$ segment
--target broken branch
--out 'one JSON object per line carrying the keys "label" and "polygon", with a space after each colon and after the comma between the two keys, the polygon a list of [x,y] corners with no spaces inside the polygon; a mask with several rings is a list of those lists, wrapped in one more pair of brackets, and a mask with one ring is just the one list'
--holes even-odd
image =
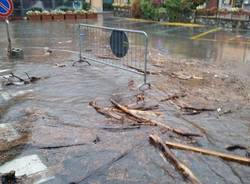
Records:
{"label": "broken branch", "polygon": [[122,117],[116,114],[104,109],[105,108],[101,108],[97,105],[95,101],[92,101],[88,104],[91,106],[98,112],[108,118],[113,118],[117,120],[122,120]]}
{"label": "broken branch", "polygon": [[184,136],[194,136],[198,137],[202,136],[200,134],[192,133],[182,132],[184,131],[174,128],[170,127],[160,122],[158,122],[154,120],[148,119],[144,117],[142,117],[137,114],[133,111],[128,109],[124,106],[123,106],[111,99],[111,103],[119,109],[123,111],[123,112],[136,119],[137,122],[147,124],[151,126],[158,126],[165,129],[169,131],[171,131],[179,135]]}
{"label": "broken branch", "polygon": [[159,136],[155,135],[150,135],[149,138],[150,145],[151,144],[157,148],[162,152],[164,156],[176,169],[183,177],[188,179],[192,184],[200,184],[200,182],[197,178],[192,172],[189,168],[180,161],[177,158],[172,152],[163,142]]}
{"label": "broken branch", "polygon": [[[137,71],[144,74],[145,72],[145,71],[139,68],[134,67],[132,66],[128,65],[126,66]],[[146,71],[146,74],[153,75],[158,75],[162,72],[160,72]]]}
{"label": "broken branch", "polygon": [[204,149],[187,145],[182,144],[178,143],[174,143],[166,141],[165,143],[168,147],[178,149],[189,151],[191,151],[199,153],[206,155],[219,157],[225,160],[231,161],[233,162],[237,162],[242,164],[249,165],[250,163],[250,159],[248,158],[243,157],[239,156],[231,155],[228,154],[215,151],[207,150],[209,149]]}
{"label": "broken branch", "polygon": [[78,143],[80,144],[75,144],[65,145],[51,146],[38,147],[40,148],[38,149],[49,149],[47,150],[54,149],[65,148],[69,147],[82,146],[87,144],[85,143]]}
{"label": "broken branch", "polygon": [[174,95],[172,95],[168,97],[161,100],[160,101],[162,102],[171,100],[175,100],[182,97],[186,97],[188,95],[184,94],[179,94],[181,95],[176,94]]}
{"label": "broken branch", "polygon": [[99,58],[102,59],[107,59],[118,60],[120,59],[113,56],[105,55],[95,55]]}
{"label": "broken branch", "polygon": [[28,82],[26,80],[22,79],[22,78],[15,75],[15,74],[11,72],[10,75],[15,78],[16,78],[21,82]]}

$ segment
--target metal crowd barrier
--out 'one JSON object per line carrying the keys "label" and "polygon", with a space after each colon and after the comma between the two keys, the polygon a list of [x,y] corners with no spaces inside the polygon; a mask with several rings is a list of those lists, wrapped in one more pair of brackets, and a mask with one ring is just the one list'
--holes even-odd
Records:
{"label": "metal crowd barrier", "polygon": [[147,84],[147,77],[148,37],[146,33],[142,31],[125,29],[120,29],[100,26],[84,24],[80,24],[79,29],[80,61],[89,63],[91,61],[107,65],[121,69],[139,74],[144,76],[144,85]]}

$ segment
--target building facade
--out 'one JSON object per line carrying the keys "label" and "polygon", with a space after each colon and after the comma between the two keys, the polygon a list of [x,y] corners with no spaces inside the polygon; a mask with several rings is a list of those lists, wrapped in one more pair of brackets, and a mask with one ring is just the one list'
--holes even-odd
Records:
{"label": "building facade", "polygon": [[226,8],[228,9],[234,7],[242,8],[248,10],[250,10],[250,0],[220,0],[219,3],[219,7],[222,8]]}
{"label": "building facade", "polygon": [[235,7],[240,8],[242,8],[246,10],[250,10],[250,0],[209,0],[207,3],[207,8],[213,8],[215,7],[221,9],[230,9]]}
{"label": "building facade", "polygon": [[106,11],[108,11],[112,9],[112,6],[113,0],[13,0],[14,4],[14,14],[17,16],[24,16],[27,11],[34,7],[37,7],[42,8],[48,10],[63,8],[67,8],[72,9],[74,1],[80,1],[82,4],[84,1],[90,3],[92,8],[99,12]]}

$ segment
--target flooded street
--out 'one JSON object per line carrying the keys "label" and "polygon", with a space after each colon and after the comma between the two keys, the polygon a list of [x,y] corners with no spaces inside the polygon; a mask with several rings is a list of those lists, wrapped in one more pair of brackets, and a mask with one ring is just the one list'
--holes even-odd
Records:
{"label": "flooded street", "polygon": [[[157,150],[147,142],[150,134],[158,133],[166,140],[182,143],[244,157],[250,157],[250,71],[250,31],[216,29],[212,27],[190,27],[163,25],[153,22],[143,22],[130,19],[115,18],[106,14],[95,20],[81,21],[84,23],[125,28],[142,30],[147,32],[149,36],[149,67],[152,89],[145,91],[145,102],[151,104],[157,104],[154,118],[169,126],[202,135],[194,138],[182,137],[172,132],[167,132],[160,127],[143,125],[126,127],[126,114],[121,117],[121,124],[96,112],[89,102],[94,101],[101,107],[111,107],[110,99],[117,99],[123,104],[127,105],[136,102],[135,97],[141,93],[137,88],[143,81],[142,76],[99,64],[89,66],[85,63],[78,63],[73,68],[72,63],[79,59],[79,36],[77,31],[79,22],[45,22],[16,21],[10,23],[13,46],[24,49],[24,59],[11,60],[7,58],[7,43],[4,23],[0,21],[0,70],[1,80],[0,103],[0,173],[9,172],[13,165],[20,166],[16,171],[16,176],[28,175],[23,183],[44,183],[48,184],[89,183],[93,184],[116,183],[156,183],[189,183],[175,169],[168,161],[164,160]],[[219,183],[246,184],[250,182],[250,166],[187,151],[173,150],[171,151],[187,165],[202,183]],[[40,79],[26,84],[6,85],[6,77],[10,72],[26,80],[33,76]],[[246,149],[229,150],[225,148],[231,145],[243,145]],[[197,107],[190,111],[187,107]],[[197,113],[197,109],[203,109]],[[174,95],[178,96],[167,99]]]}

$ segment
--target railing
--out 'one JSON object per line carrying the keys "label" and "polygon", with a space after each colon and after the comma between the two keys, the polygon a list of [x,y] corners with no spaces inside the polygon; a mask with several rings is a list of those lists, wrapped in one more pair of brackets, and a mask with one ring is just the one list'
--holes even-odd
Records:
{"label": "railing", "polygon": [[91,61],[96,62],[114,67],[121,69],[139,74],[144,76],[144,85],[147,84],[147,73],[148,41],[148,37],[146,33],[142,31],[125,29],[120,29],[108,27],[99,26],[84,24],[79,25],[80,62],[86,62],[90,64]]}

